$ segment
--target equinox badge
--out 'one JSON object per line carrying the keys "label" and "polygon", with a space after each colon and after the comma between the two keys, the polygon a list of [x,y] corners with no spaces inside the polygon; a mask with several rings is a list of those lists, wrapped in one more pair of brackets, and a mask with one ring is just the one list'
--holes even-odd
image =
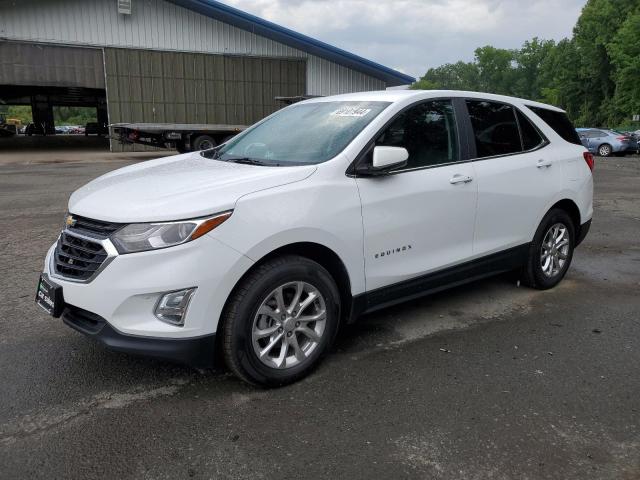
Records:
{"label": "equinox badge", "polygon": [[381,257],[389,256],[392,255],[408,251],[412,249],[412,245],[404,245],[406,246],[398,247],[375,254],[374,258],[377,259]]}

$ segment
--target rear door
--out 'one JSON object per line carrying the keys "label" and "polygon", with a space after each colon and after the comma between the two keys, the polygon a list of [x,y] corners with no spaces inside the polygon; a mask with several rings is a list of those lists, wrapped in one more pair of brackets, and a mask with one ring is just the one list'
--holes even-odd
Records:
{"label": "rear door", "polygon": [[557,164],[552,148],[544,148],[547,143],[543,136],[526,116],[510,104],[476,99],[466,99],[471,125],[472,143],[475,147],[474,167],[478,184],[478,200],[474,244],[474,256],[482,256],[525,244],[531,241],[536,221],[549,202],[561,188],[561,166]]}
{"label": "rear door", "polygon": [[409,155],[407,166],[391,174],[379,177],[359,177],[357,182],[362,204],[366,282],[368,291],[418,277],[427,273],[471,258],[477,193],[473,167],[466,152],[462,156],[454,106],[449,98],[421,102],[400,113],[375,139],[363,161],[371,162],[370,154],[374,146],[393,146],[407,148]]}

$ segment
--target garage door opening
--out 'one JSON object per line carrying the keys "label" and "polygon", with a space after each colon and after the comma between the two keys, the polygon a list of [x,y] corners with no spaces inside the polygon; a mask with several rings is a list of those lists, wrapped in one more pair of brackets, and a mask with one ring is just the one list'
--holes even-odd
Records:
{"label": "garage door opening", "polygon": [[26,126],[32,122],[32,112],[30,106],[22,105],[0,105],[0,138],[5,138],[10,137],[24,133]]}
{"label": "garage door opening", "polygon": [[53,107],[53,115],[56,135],[86,135],[84,136],[95,135],[102,136],[107,133],[106,125],[98,123],[98,109],[94,107],[54,106]]}

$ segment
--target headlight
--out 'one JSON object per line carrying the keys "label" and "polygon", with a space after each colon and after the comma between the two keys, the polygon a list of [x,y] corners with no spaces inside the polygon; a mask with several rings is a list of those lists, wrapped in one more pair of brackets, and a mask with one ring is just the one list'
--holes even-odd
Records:
{"label": "headlight", "polygon": [[188,220],[180,222],[169,222],[129,224],[112,235],[111,239],[119,253],[123,254],[163,248],[178,245],[195,239],[209,232],[224,222],[231,216],[232,212],[228,211],[214,216],[201,219]]}

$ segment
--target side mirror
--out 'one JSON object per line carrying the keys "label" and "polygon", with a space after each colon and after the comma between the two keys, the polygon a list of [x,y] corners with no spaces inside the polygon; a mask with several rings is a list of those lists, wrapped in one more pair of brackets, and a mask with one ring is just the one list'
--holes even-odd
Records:
{"label": "side mirror", "polygon": [[387,174],[394,169],[403,167],[407,164],[407,160],[409,156],[408,151],[402,147],[376,146],[373,150],[372,161],[371,165],[361,165],[357,167],[356,172],[363,176],[378,176]]}

